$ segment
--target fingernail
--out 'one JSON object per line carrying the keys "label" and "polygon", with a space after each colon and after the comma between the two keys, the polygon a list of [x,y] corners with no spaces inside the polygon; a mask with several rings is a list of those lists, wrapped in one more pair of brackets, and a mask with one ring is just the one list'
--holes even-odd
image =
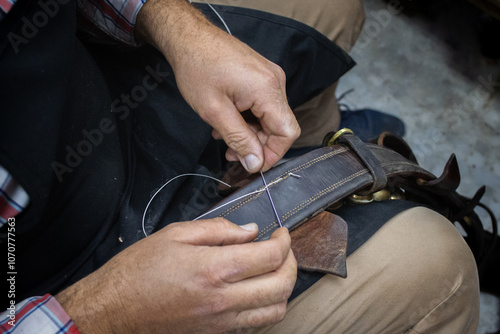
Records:
{"label": "fingernail", "polygon": [[257,224],[253,223],[250,223],[245,225],[239,226],[243,229],[249,231],[254,231],[258,229],[258,228]]}
{"label": "fingernail", "polygon": [[246,156],[245,156],[242,162],[243,165],[245,169],[249,172],[256,171],[260,166],[260,161],[255,155],[251,154],[250,154]]}

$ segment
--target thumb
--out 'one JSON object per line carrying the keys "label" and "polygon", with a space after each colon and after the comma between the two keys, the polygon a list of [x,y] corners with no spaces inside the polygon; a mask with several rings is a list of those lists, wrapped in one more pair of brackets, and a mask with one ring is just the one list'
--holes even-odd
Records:
{"label": "thumb", "polygon": [[193,245],[208,246],[215,246],[239,244],[250,242],[257,236],[258,230],[257,224],[253,223],[242,226],[234,224],[223,218],[214,218],[214,219],[186,222],[173,224],[178,226],[169,232],[174,233],[173,238],[177,241]]}

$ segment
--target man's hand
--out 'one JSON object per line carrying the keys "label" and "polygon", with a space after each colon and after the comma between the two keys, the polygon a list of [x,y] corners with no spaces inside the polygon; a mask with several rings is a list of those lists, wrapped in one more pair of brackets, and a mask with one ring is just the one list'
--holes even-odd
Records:
{"label": "man's hand", "polygon": [[[269,169],[282,157],[300,134],[300,129],[287,101],[285,87],[285,74],[279,66],[269,61],[241,42],[213,25],[198,11],[183,0],[150,0],[144,6],[137,17],[136,36],[153,44],[163,53],[173,68],[180,91],[185,99],[202,118],[214,128],[213,135],[215,139],[223,139],[229,147],[225,157],[231,161],[240,160],[246,170],[252,173]],[[258,122],[251,124],[246,122],[241,113],[249,109]]]}
{"label": "man's hand", "polygon": [[258,327],[277,322],[284,318],[287,300],[291,293],[296,279],[296,262],[290,247],[290,236],[285,228],[278,229],[269,240],[255,243],[250,242],[257,235],[257,227],[254,223],[244,229],[221,218],[196,222],[175,223],[133,245],[117,255],[97,271],[55,296],[83,333],[170,333],[187,332],[219,333],[243,328]]}

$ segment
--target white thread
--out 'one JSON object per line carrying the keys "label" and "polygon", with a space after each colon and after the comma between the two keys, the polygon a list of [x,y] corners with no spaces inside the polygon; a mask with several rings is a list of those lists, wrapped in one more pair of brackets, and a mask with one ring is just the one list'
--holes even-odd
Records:
{"label": "white thread", "polygon": [[212,10],[218,17],[223,24],[225,28],[228,33],[228,34],[232,36],[232,34],[228,26],[222,17],[215,9],[211,4],[206,1],[208,0],[204,0],[204,1]]}
{"label": "white thread", "polygon": [[[258,193],[265,192],[267,188],[265,186],[263,189],[252,192],[241,196],[228,202],[209,211],[199,216],[192,221],[194,221],[198,220],[214,212],[241,199],[245,198]],[[277,183],[283,180],[281,177],[273,182],[268,184],[267,187],[268,187]]]}
{"label": "white thread", "polygon": [[276,218],[278,223],[281,228],[282,226],[282,224],[278,213],[277,212],[275,205],[273,200],[263,173],[261,169],[260,174],[266,191],[271,205]]}
{"label": "white thread", "polygon": [[[144,211],[142,222],[142,226],[143,232],[146,237],[148,236],[145,230],[145,220],[146,214],[150,205],[159,192],[170,183],[175,180],[182,177],[189,176],[196,176],[208,178],[218,182],[227,186],[227,187],[231,187],[230,185],[220,180],[210,176],[201,174],[191,173],[179,175],[171,179],[159,188],[151,198],[148,203]],[[212,209],[192,220],[195,221],[200,219],[220,209],[244,198],[260,193],[267,191],[269,187],[282,181],[284,178],[279,178],[274,181],[268,184],[263,189],[257,190],[247,194],[243,195],[224,204]],[[299,177],[301,176],[291,173],[287,175],[294,177]]]}
{"label": "white thread", "polygon": [[143,232],[146,237],[148,236],[145,230],[145,219],[147,211],[154,198],[155,198],[160,191],[170,183],[175,180],[182,177],[189,176],[196,176],[208,178],[218,182],[227,186],[227,187],[231,187],[230,185],[222,181],[210,176],[201,174],[192,173],[189,173],[185,174],[179,175],[173,178],[166,182],[163,186],[159,188],[151,198],[148,203],[144,211],[143,217],[142,220],[142,226]]}

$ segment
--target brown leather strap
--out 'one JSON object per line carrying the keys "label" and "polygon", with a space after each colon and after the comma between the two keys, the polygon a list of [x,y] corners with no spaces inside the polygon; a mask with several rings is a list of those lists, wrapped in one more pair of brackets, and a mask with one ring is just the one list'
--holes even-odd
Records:
{"label": "brown leather strap", "polygon": [[339,139],[339,143],[347,145],[354,151],[363,162],[370,172],[373,178],[373,182],[371,188],[363,193],[366,194],[370,194],[382,189],[386,187],[387,183],[387,178],[384,170],[380,162],[372,153],[365,143],[362,142],[359,137],[352,134],[344,134]]}
{"label": "brown leather strap", "polygon": [[[370,192],[379,189],[387,181],[387,190],[374,194],[373,198],[378,197],[380,193],[388,192],[397,197],[403,196],[408,200],[421,203],[439,212],[453,222],[458,222],[465,230],[468,236],[466,240],[471,247],[478,263],[484,262],[493,246],[486,248],[483,239],[483,229],[481,221],[474,211],[484,193],[484,187],[471,199],[458,194],[456,190],[460,182],[460,175],[454,154],[449,160],[442,175],[438,178],[419,166],[409,146],[400,138],[388,133],[382,134],[377,143],[390,148],[369,144],[364,144],[353,136],[346,139],[341,139],[350,135],[341,133],[337,138],[343,145],[327,147],[316,150],[278,166],[265,173],[276,209],[284,226],[290,230],[296,248],[297,256],[302,259],[299,264],[302,269],[319,271],[344,276],[345,253],[342,253],[343,237],[346,233],[336,221],[335,217],[323,215],[310,219],[327,208],[351,195]],[[259,234],[255,241],[268,239],[278,226],[273,210],[261,179],[255,178],[244,187],[230,195],[205,214],[205,218],[224,217],[239,225],[255,222],[259,225]],[[315,233],[318,228],[329,233]],[[325,138],[326,142],[331,142],[328,134]],[[332,244],[332,237],[339,242]],[[321,257],[317,258],[318,252],[323,253]]]}
{"label": "brown leather strap", "polygon": [[[346,146],[339,145],[321,148],[273,168],[264,174],[268,184],[277,211],[284,226],[291,230],[295,229],[308,219],[321,212],[332,204],[350,195],[372,187],[375,178],[359,156]],[[216,205],[204,218],[224,217],[237,224],[242,225],[253,222],[259,224],[259,234],[255,241],[268,239],[274,230],[279,227],[261,179],[256,179],[243,188],[235,192]],[[388,179],[404,177],[413,179],[432,180],[435,176],[392,150],[371,144],[367,144],[368,149],[380,163]],[[246,197],[241,197],[249,193],[254,193]]]}

